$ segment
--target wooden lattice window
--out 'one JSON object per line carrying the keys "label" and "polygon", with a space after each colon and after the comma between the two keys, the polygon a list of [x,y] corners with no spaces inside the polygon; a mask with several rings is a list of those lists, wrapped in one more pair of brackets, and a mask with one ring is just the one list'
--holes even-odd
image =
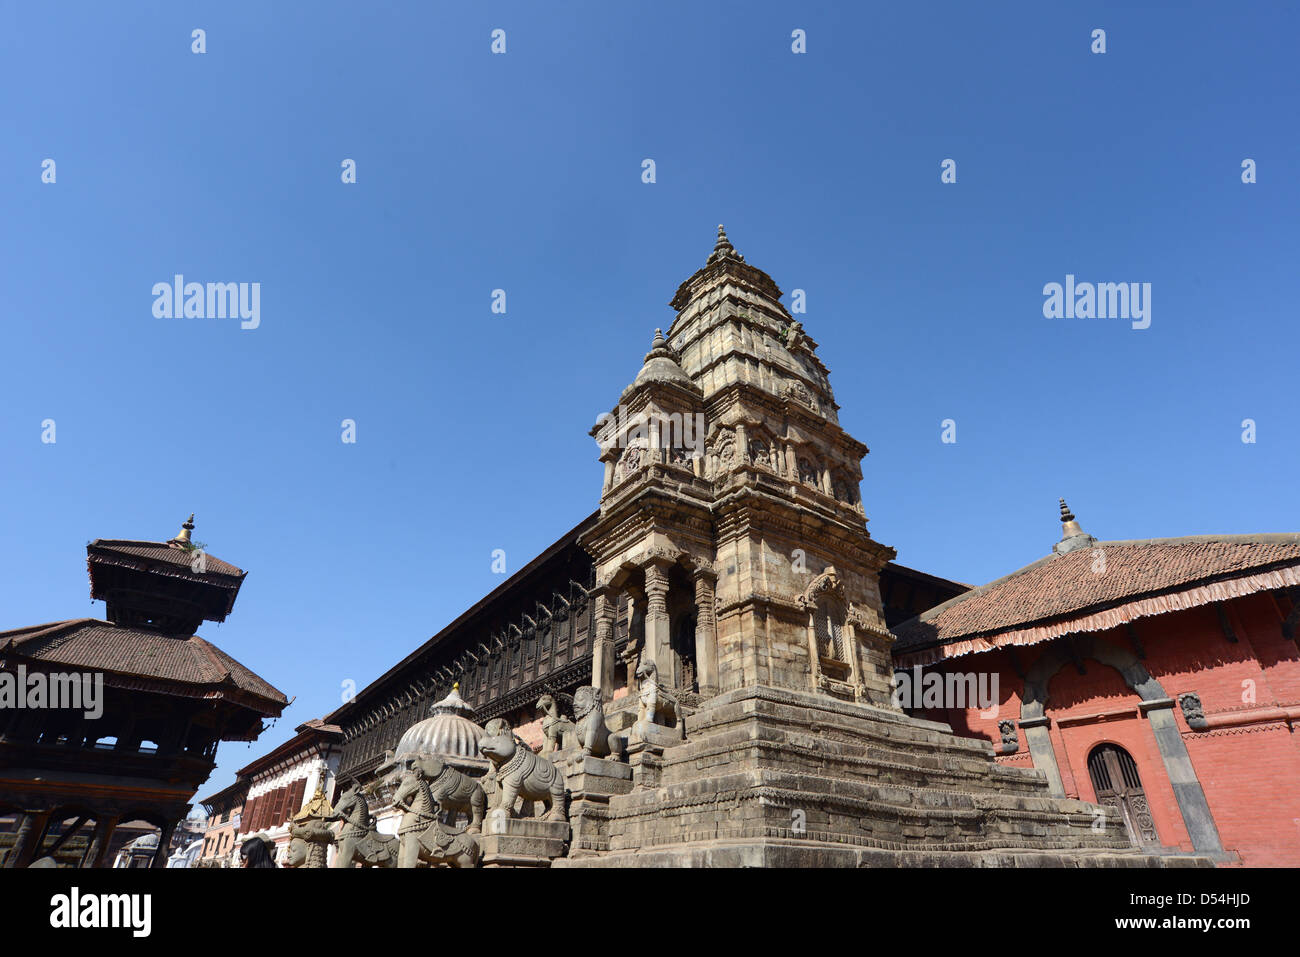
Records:
{"label": "wooden lattice window", "polygon": [[822,669],[828,676],[844,679],[850,671],[845,631],[846,613],[843,602],[834,596],[826,595],[818,601],[814,614],[814,630],[818,653]]}

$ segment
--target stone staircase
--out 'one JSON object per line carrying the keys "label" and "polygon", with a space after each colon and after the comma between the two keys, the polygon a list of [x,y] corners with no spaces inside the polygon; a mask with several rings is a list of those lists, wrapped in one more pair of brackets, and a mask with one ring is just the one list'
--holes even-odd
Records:
{"label": "stone staircase", "polygon": [[1051,797],[1042,772],[996,764],[989,743],[957,736],[946,726],[882,708],[839,701],[824,696],[767,687],[749,687],[713,697],[687,718],[687,741],[675,747],[633,746],[630,754],[632,781],[593,803],[588,786],[570,812],[583,837],[556,866],[1207,866],[1208,858],[1147,854],[1133,847],[1116,811],[1077,800]]}

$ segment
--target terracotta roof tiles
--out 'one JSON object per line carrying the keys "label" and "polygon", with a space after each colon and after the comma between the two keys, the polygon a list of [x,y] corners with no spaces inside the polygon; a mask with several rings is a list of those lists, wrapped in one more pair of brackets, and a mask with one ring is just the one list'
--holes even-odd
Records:
{"label": "terracotta roof tiles", "polygon": [[[984,650],[999,644],[1026,644],[1072,630],[1096,630],[1149,614],[1175,610],[1254,591],[1287,586],[1300,580],[1300,535],[1219,536],[1103,542],[1058,555],[1051,555],[1000,579],[955,598],[897,626],[895,654],[904,655],[938,645],[962,644],[962,653]],[[1171,595],[1211,584],[1187,601],[1170,601]],[[1121,614],[1103,614],[1123,608]]]}
{"label": "terracotta roof tiles", "polygon": [[215,646],[198,636],[175,636],[143,628],[122,627],[99,619],[85,618],[0,632],[0,653],[7,652],[27,658],[87,671],[99,671],[184,685],[214,688],[224,685],[273,703],[275,714],[288,701],[281,692]]}

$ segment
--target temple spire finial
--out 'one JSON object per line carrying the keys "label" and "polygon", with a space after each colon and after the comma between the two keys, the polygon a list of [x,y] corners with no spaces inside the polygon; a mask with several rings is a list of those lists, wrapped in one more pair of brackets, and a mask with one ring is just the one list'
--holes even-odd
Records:
{"label": "temple spire finial", "polygon": [[723,257],[730,257],[743,262],[744,257],[736,251],[726,235],[725,227],[719,223],[717,238],[714,249],[708,260],[709,264]]}
{"label": "temple spire finial", "polygon": [[169,543],[188,545],[191,541],[191,533],[194,528],[194,513],[191,513],[188,519],[183,524],[181,530]]}
{"label": "temple spire finial", "polygon": [[1064,498],[1060,498],[1060,519],[1062,523],[1062,541],[1078,535],[1084,534],[1082,529],[1075,519],[1074,515],[1068,507]]}

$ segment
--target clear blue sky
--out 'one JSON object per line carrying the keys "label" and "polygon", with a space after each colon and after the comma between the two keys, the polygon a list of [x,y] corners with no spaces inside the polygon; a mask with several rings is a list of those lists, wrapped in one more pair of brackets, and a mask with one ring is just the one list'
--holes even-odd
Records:
{"label": "clear blue sky", "polygon": [[[872,532],[912,567],[978,584],[1042,556],[1058,536],[1058,495],[1099,538],[1295,530],[1298,186],[1297,9],[1265,0],[1247,4],[1066,4],[416,3],[6,4],[0,16],[0,273],[6,314],[0,330],[0,628],[91,614],[82,549],[94,537],[168,539],[194,510],[198,542],[250,572],[232,618],[201,632],[297,700],[257,745],[223,744],[207,794],[306,720],[336,708],[344,678],[364,686],[497,584],[490,552],[502,547],[513,572],[597,505],[602,473],[588,429],[635,374],[677,285],[703,263],[721,221],[739,250],[786,289],[807,290],[806,328],[820,343],[847,429],[870,446],[862,492]],[[261,282],[261,328],[242,331],[235,320],[155,319],[151,287],[178,272],[192,280]],[[1153,324],[1043,318],[1043,286],[1070,273],[1082,280],[1151,282]],[[940,184],[943,159],[957,160],[957,184]],[[339,182],[343,159],[357,161],[358,183]],[[943,419],[957,421],[957,444],[939,442]],[[340,442],[342,419],[357,421],[356,445]],[[489,52],[492,29],[506,30],[506,54]],[[1095,27],[1107,30],[1107,53],[1089,52]],[[1258,163],[1258,183],[1241,183],[1242,159]],[[192,29],[206,29],[206,54],[191,54]],[[793,29],[807,30],[807,54],[791,53]],[[507,290],[507,314],[489,310],[495,288]],[[1256,419],[1258,442],[1242,443],[1242,419]],[[656,160],[657,183],[641,183],[642,159]],[[43,159],[56,160],[57,183],[41,183]],[[56,420],[56,444],[42,444],[42,420]]]}

